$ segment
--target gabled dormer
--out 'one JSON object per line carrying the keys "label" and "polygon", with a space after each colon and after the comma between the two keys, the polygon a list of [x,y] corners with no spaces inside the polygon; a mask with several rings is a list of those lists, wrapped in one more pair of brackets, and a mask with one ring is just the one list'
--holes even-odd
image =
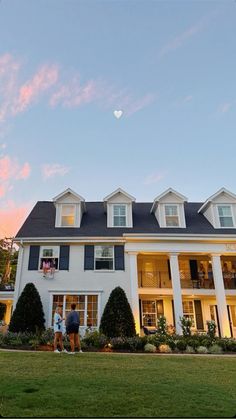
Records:
{"label": "gabled dormer", "polygon": [[107,213],[107,227],[116,228],[133,228],[132,204],[136,199],[120,188],[119,188],[103,199],[104,201],[105,210]]}
{"label": "gabled dormer", "polygon": [[204,204],[201,207],[198,212],[203,214],[206,218],[212,225],[215,228],[236,228],[236,195],[224,188],[221,188],[220,190],[206,200]]}
{"label": "gabled dormer", "polygon": [[53,200],[56,208],[56,212],[55,227],[71,228],[76,227],[80,227],[82,216],[85,211],[85,202],[84,198],[79,195],[69,188],[63,192],[55,197]]}
{"label": "gabled dormer", "polygon": [[164,192],[160,195],[155,198],[151,210],[155,215],[160,227],[167,228],[184,228],[186,227],[184,207],[184,204],[187,200],[187,198],[181,194],[171,188],[170,188]]}

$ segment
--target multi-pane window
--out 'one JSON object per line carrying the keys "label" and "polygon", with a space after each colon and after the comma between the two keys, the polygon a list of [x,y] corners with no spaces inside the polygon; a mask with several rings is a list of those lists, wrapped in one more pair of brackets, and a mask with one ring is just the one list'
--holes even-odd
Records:
{"label": "multi-pane window", "polygon": [[58,305],[63,307],[63,317],[67,317],[68,314],[71,310],[71,304],[74,303],[76,304],[76,310],[79,314],[80,318],[80,327],[97,327],[98,323],[98,295],[53,295],[52,316],[52,325],[53,321],[55,310]]}
{"label": "multi-pane window", "polygon": [[218,211],[220,226],[223,227],[232,227],[234,226],[233,222],[233,218],[231,208],[231,206],[227,205],[222,205],[218,206]]}
{"label": "multi-pane window", "polygon": [[125,204],[121,204],[117,205],[113,205],[113,223],[114,227],[124,227],[127,225],[126,206]]}
{"label": "multi-pane window", "polygon": [[40,249],[39,269],[45,271],[55,270],[58,269],[59,253],[59,246],[51,246],[49,247],[41,246]]}
{"label": "multi-pane window", "polygon": [[71,205],[63,204],[61,208],[61,226],[66,227],[73,227],[75,224],[75,205]]}
{"label": "multi-pane window", "polygon": [[157,323],[157,319],[156,302],[155,300],[142,300],[142,310],[143,322],[143,326],[153,326],[155,327]]}
{"label": "multi-pane window", "polygon": [[193,301],[183,301],[182,306],[183,304],[183,316],[192,320],[192,327],[195,327],[195,321],[194,308]]}
{"label": "multi-pane window", "polygon": [[107,246],[95,246],[95,258],[94,265],[95,263],[94,269],[97,270],[113,270],[114,268],[114,246],[110,246],[106,245]]}
{"label": "multi-pane window", "polygon": [[177,227],[179,226],[179,222],[178,207],[177,205],[165,205],[165,214],[166,226],[169,227]]}

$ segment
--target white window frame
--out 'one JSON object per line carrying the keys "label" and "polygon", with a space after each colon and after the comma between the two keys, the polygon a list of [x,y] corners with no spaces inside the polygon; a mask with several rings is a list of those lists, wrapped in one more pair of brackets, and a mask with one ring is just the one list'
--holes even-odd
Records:
{"label": "white window frame", "polygon": [[[112,224],[114,228],[127,228],[128,222],[128,207],[126,203],[116,203],[112,204]],[[115,206],[121,206],[125,207],[125,218],[126,222],[125,220],[125,225],[123,226],[115,226],[114,223],[114,218],[116,217],[118,218],[119,216],[116,216],[115,217],[114,212]],[[124,217],[124,216],[120,216],[121,217]]]}
{"label": "white window frame", "polygon": [[50,291],[50,300],[49,309],[48,326],[49,328],[53,328],[52,322],[53,314],[53,299],[54,295],[63,295],[63,317],[65,317],[66,300],[66,296],[68,295],[79,296],[85,296],[85,301],[84,326],[80,326],[82,330],[83,328],[85,331],[88,326],[87,325],[87,304],[88,298],[86,297],[93,295],[97,296],[97,326],[92,326],[92,329],[97,330],[99,329],[101,317],[101,291],[81,291],[83,292],[77,291],[65,292],[61,291],[57,292],[56,290],[54,291]]}
{"label": "white window frame", "polygon": [[[164,213],[165,227],[168,228],[179,228],[181,227],[180,218],[179,204],[175,204],[168,203],[164,204]],[[167,221],[166,217],[171,217],[167,215],[166,214],[166,207],[176,207],[177,209],[178,224],[177,226],[171,225],[172,226],[167,225]]]}
{"label": "white window frame", "polygon": [[[235,228],[235,222],[233,210],[232,204],[227,204],[228,203],[224,204],[217,204],[217,212],[219,228],[226,229]],[[219,208],[221,207],[229,207],[231,212],[231,216],[233,224],[233,225],[229,227],[225,226],[221,226],[221,224],[220,220],[222,217],[221,218],[219,214]],[[223,217],[224,218],[231,218],[229,217]]]}
{"label": "white window frame", "polygon": [[[76,204],[63,203],[65,204],[61,204],[60,219],[60,226],[63,228],[71,228],[76,227]],[[69,207],[69,206],[74,208],[74,224],[72,225],[66,226],[62,225],[63,209],[63,208],[68,207]]]}
{"label": "white window frame", "polygon": [[[102,245],[95,245],[94,248],[94,272],[114,272],[115,270],[115,258],[114,245],[104,244]],[[112,249],[113,265],[113,269],[96,269],[96,247],[111,247]],[[104,259],[106,259],[105,257]]]}
{"label": "white window frame", "polygon": [[[196,329],[197,325],[196,327],[196,322],[195,307],[194,300],[184,300],[183,302],[182,300],[183,316],[186,317],[191,317],[187,314],[193,315],[194,324],[192,325],[192,329],[194,330],[198,330]],[[192,303],[193,311],[193,313],[188,313],[184,311],[184,303],[190,303],[190,302]]]}
{"label": "white window frame", "polygon": [[[157,305],[156,300],[152,299],[142,299],[141,301],[141,305],[142,321],[143,327],[145,327],[156,328],[157,326]],[[155,325],[150,326],[144,325],[144,315],[146,314],[153,315],[154,313],[155,317]],[[144,302],[148,302],[155,303],[155,313],[149,312],[144,313],[143,310],[143,304]]]}
{"label": "white window frame", "polygon": [[[60,246],[40,246],[40,253],[39,257],[38,270],[39,272],[43,272],[43,269],[40,269],[41,261],[41,259],[58,259],[58,265],[57,269],[55,269],[56,272],[59,271],[59,267],[60,251]],[[54,251],[52,257],[50,256],[43,256],[43,251],[48,249],[49,250],[53,249],[57,252],[55,253],[59,256],[54,255]]]}

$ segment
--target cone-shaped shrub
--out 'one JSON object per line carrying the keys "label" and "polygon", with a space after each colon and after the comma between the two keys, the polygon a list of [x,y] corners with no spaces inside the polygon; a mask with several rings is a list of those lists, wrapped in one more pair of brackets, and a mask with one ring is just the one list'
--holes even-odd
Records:
{"label": "cone-shaped shrub", "polygon": [[45,329],[44,322],[45,324],[44,314],[41,299],[39,294],[36,288],[33,283],[28,283],[25,287],[20,296],[17,303],[10,322],[9,327],[9,331],[14,332],[30,332],[35,333]]}
{"label": "cone-shaped shrub", "polygon": [[133,314],[129,303],[124,290],[120,287],[116,287],[111,293],[107,303],[104,310],[101,320],[100,328],[100,332],[107,336],[111,338],[116,337],[130,337],[135,335],[135,324]]}

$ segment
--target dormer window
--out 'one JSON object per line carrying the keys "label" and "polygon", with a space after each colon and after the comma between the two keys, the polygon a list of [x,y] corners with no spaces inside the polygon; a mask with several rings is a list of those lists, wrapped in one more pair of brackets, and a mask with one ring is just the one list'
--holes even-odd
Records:
{"label": "dormer window", "polygon": [[127,223],[127,209],[125,204],[115,204],[117,205],[113,205],[113,226],[116,227],[126,227]]}
{"label": "dormer window", "polygon": [[232,209],[230,205],[218,205],[218,211],[220,227],[225,227],[227,228],[234,227],[232,212]]}
{"label": "dormer window", "polygon": [[61,226],[64,227],[74,227],[75,223],[75,209],[76,209],[75,205],[69,205],[63,204],[61,210]]}
{"label": "dormer window", "polygon": [[165,215],[166,227],[179,227],[179,218],[178,209],[178,205],[165,205]]}

